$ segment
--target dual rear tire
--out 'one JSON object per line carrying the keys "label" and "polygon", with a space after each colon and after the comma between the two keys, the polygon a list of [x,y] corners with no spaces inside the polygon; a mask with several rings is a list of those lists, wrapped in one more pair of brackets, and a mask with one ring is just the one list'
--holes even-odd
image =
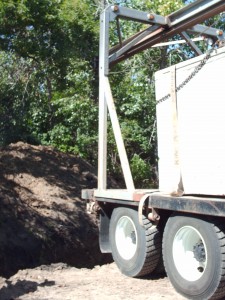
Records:
{"label": "dual rear tire", "polygon": [[156,226],[151,223],[146,217],[142,216],[143,222],[143,227],[139,223],[137,210],[121,207],[114,209],[111,217],[109,234],[110,242],[113,258],[121,272],[126,275],[132,277],[140,277],[150,273],[155,269],[160,258],[161,250],[161,239],[160,234]]}
{"label": "dual rear tire", "polygon": [[[163,252],[163,258],[165,269],[170,280],[175,289],[186,298],[202,300],[211,299],[222,299],[225,295],[225,224],[216,220],[215,222],[191,215],[183,214],[174,214],[168,220],[165,227],[162,244],[161,235],[157,227],[143,215],[143,227],[139,223],[137,210],[123,207],[115,208],[111,216],[109,234],[110,242],[113,258],[121,272],[126,275],[132,277],[140,277],[153,272],[156,272]],[[164,248],[161,251],[161,243]]]}

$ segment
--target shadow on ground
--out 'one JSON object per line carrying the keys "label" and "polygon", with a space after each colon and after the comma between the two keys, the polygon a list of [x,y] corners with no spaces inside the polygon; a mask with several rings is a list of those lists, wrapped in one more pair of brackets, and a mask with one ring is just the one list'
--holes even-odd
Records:
{"label": "shadow on ground", "polygon": [[17,299],[17,298],[26,294],[35,292],[39,286],[42,287],[55,285],[55,282],[53,281],[49,281],[47,280],[42,283],[38,284],[37,282],[24,280],[18,280],[14,285],[11,281],[7,280],[6,279],[5,285],[4,287],[0,289],[0,299],[3,300],[12,300]]}

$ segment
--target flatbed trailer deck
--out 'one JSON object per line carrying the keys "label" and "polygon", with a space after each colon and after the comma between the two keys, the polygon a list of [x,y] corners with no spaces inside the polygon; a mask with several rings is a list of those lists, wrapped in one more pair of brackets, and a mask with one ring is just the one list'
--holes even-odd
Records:
{"label": "flatbed trailer deck", "polygon": [[[84,190],[81,198],[92,200],[96,205],[100,205],[102,207],[108,203],[132,206],[138,207],[142,204],[142,209],[145,205],[148,209],[169,210],[167,211],[187,212],[195,214],[214,216],[221,217],[225,217],[225,197],[219,197],[203,195],[194,195],[174,196],[170,194],[166,194],[155,189],[150,190],[146,190],[142,189],[131,192],[122,189],[120,190],[115,190],[111,189],[109,190],[101,191],[97,191],[94,194],[94,190]],[[141,202],[142,199],[144,199],[145,203]]]}

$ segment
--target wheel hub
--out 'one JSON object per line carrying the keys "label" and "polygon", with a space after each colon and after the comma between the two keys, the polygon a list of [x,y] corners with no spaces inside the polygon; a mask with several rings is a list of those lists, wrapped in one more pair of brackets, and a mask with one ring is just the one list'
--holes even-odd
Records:
{"label": "wheel hub", "polygon": [[182,226],[177,232],[174,238],[173,245],[173,257],[176,268],[180,275],[185,279],[189,281],[196,281],[202,277],[207,266],[207,249],[204,241],[199,231],[195,228],[191,226]]}
{"label": "wheel hub", "polygon": [[137,237],[137,233],[135,225],[133,221],[130,217],[126,216],[122,216],[118,221],[116,228],[115,235],[115,239],[117,247],[117,249],[121,257],[126,260],[130,260],[135,254],[137,249],[137,242],[138,244]]}
{"label": "wheel hub", "polygon": [[202,241],[201,241],[197,243],[195,243],[197,244],[193,246],[193,251],[194,257],[197,261],[201,262],[205,262],[206,258],[206,255],[204,246]]}

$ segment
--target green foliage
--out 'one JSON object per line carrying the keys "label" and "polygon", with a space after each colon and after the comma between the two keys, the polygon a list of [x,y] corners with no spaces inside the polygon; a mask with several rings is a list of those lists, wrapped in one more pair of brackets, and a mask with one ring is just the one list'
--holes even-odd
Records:
{"label": "green foliage", "polygon": [[16,56],[10,53],[0,52],[0,83],[1,81],[0,90],[0,143],[5,144],[19,140],[17,139],[24,140],[29,137],[29,129],[27,125],[29,118],[30,101],[30,97],[34,96],[35,92],[33,88],[33,84],[31,84],[35,82],[35,72],[33,73],[30,69],[30,62]]}
{"label": "green foliage", "polygon": [[90,98],[86,98],[78,99],[74,96],[70,97],[58,99],[55,100],[53,105],[54,113],[54,118],[52,119],[52,123],[51,129],[47,131],[48,132],[39,136],[43,144],[50,144],[63,151],[67,151],[77,153],[93,162],[92,160],[96,157],[97,147],[96,143],[97,139],[97,132],[96,128],[97,122],[97,107]]}
{"label": "green foliage", "polygon": [[98,40],[97,34],[98,26],[92,16],[93,12],[87,1],[64,0],[20,1],[14,0],[6,1],[2,0],[0,4],[0,28],[1,32],[0,41],[1,56],[0,61],[1,76],[0,93],[1,98],[0,109],[0,120],[1,124],[0,143],[5,144],[19,140],[51,144],[63,150],[68,151],[78,152],[85,157],[93,157],[94,155],[89,153],[91,148],[96,141],[97,129],[96,104],[95,100],[97,87],[96,73],[92,67],[94,58],[97,54]]}
{"label": "green foliage", "polygon": [[123,1],[120,2],[124,3],[127,6],[144,11],[154,12],[154,13],[165,16],[181,8],[184,4],[182,0],[156,0],[152,1],[134,0],[127,0]]}
{"label": "green foliage", "polygon": [[145,188],[154,187],[153,184],[154,173],[152,171],[152,166],[147,162],[142,159],[139,155],[135,154],[134,154],[131,160],[131,170],[134,175],[133,178],[135,182],[138,186],[140,188]]}

